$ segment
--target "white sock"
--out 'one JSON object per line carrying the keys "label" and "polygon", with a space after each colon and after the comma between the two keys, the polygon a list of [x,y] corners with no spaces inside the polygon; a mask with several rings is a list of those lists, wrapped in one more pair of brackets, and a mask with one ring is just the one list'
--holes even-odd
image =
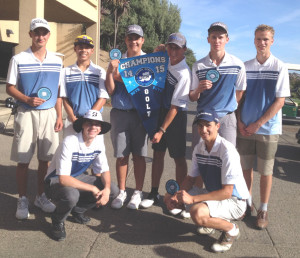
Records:
{"label": "white sock", "polygon": [[233,222],[232,225],[233,223],[233,228],[229,231],[227,233],[232,236],[234,236],[238,235],[238,231],[236,226]]}
{"label": "white sock", "polygon": [[125,191],[126,190],[121,190],[120,188],[120,193],[124,193]]}
{"label": "white sock", "polygon": [[251,194],[247,200],[247,205],[251,207],[252,205],[252,197]]}
{"label": "white sock", "polygon": [[267,209],[268,203],[261,203],[260,206],[259,210],[266,211],[267,211]]}

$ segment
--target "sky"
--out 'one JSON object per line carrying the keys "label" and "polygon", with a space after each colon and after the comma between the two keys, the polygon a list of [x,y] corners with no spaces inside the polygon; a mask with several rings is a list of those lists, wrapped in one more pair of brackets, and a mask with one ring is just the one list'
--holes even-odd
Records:
{"label": "sky", "polygon": [[209,45],[207,42],[207,30],[212,23],[218,21],[224,22],[228,26],[229,36],[229,41],[225,48],[227,52],[236,56],[243,61],[246,61],[254,58],[256,54],[256,50],[254,44],[254,31],[257,26],[261,24],[266,24],[274,27],[275,31],[274,42],[271,48],[272,54],[280,59],[285,63],[300,64],[300,0],[203,0],[168,0],[179,7],[182,21],[181,23],[180,32],[185,35],[187,42],[187,47],[191,48],[194,52],[197,60],[207,55],[209,51]]}

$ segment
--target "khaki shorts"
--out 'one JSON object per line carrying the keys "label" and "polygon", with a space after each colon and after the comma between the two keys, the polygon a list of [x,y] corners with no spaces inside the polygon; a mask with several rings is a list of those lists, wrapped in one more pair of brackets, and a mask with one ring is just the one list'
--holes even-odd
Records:
{"label": "khaki shorts", "polygon": [[276,155],[278,145],[279,135],[267,135],[255,134],[248,137],[245,137],[238,133],[237,142],[237,148],[241,158],[241,163],[243,170],[248,170],[254,167],[255,158],[257,157],[257,170],[260,174],[265,176],[273,174],[273,170],[275,158],[275,153]]}
{"label": "khaki shorts", "polygon": [[[203,203],[206,203],[208,207],[210,216],[216,218],[220,218],[228,221],[235,220],[239,220],[244,214],[246,210],[246,201],[244,200],[240,200],[235,197],[231,197],[230,199],[221,200],[217,200],[203,201]],[[205,194],[209,192],[205,189],[194,186],[193,187],[188,193],[193,196],[198,195]],[[189,211],[192,205],[187,205],[185,209]]]}
{"label": "khaki shorts", "polygon": [[19,106],[16,114],[15,115],[14,127],[15,133],[14,135],[11,153],[11,160],[19,163],[29,164],[35,151],[35,147],[37,144],[37,156],[38,160],[45,161],[51,161],[52,158],[58,146],[59,142],[59,134],[54,131],[54,128],[56,120],[56,113],[55,108],[44,110],[28,110],[20,106]]}

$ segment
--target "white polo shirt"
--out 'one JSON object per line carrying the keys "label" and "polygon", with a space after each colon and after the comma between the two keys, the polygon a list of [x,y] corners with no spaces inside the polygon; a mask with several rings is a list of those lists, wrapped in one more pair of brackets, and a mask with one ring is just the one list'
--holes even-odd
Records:
{"label": "white polo shirt", "polygon": [[48,169],[45,179],[60,175],[70,175],[74,177],[79,175],[85,172],[91,164],[93,167],[93,172],[97,174],[109,171],[109,168],[105,151],[104,139],[102,135],[98,135],[93,141],[90,146],[86,146],[83,140],[82,134],[81,132],[74,135],[67,136],[59,146],[57,149],[55,154]]}
{"label": "white polo shirt", "polygon": [[182,61],[175,65],[171,65],[169,61],[167,76],[166,78],[165,87],[163,93],[163,100],[162,104],[164,108],[169,109],[173,105],[179,107],[179,110],[187,110],[187,106],[189,99],[189,94],[191,83],[191,72],[186,62],[185,57]]}

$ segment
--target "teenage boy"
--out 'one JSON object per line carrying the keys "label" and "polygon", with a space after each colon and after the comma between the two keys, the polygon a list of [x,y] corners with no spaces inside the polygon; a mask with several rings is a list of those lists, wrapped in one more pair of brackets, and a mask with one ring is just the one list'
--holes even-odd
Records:
{"label": "teenage boy", "polygon": [[[234,145],[223,138],[218,133],[220,123],[217,115],[214,110],[202,110],[197,115],[195,119],[199,134],[202,139],[194,149],[192,159],[192,165],[188,174],[181,185],[180,190],[173,195],[166,194],[165,199],[168,209],[181,208],[186,204],[190,210],[191,217],[196,225],[201,227],[196,231],[201,234],[212,234],[217,229],[223,231],[218,241],[211,246],[213,252],[224,252],[229,250],[235,240],[239,237],[240,233],[238,225],[230,221],[240,219],[244,215],[246,208],[246,200],[249,195],[247,187],[239,160],[239,155]],[[207,189],[193,187],[197,176],[201,176]]]}
{"label": "teenage boy", "polygon": [[[130,209],[138,209],[143,197],[142,191],[146,169],[145,157],[147,156],[147,140],[148,136],[135,108],[131,100],[131,96],[127,91],[119,72],[118,73],[119,60],[116,59],[111,61],[108,68],[105,83],[107,91],[111,97],[112,109],[110,115],[110,120],[112,125],[111,138],[114,150],[114,155],[116,158],[116,169],[118,184],[120,191],[118,196],[111,202],[111,207],[115,209],[120,209],[127,198],[126,187],[126,179],[128,168],[129,156],[132,152],[133,159],[135,182],[136,180],[136,188],[127,206]],[[138,56],[146,54],[141,50],[144,43],[144,36],[142,28],[138,25],[129,25],[126,31],[125,40],[127,50],[122,56],[122,58],[126,58]]]}
{"label": "teenage boy", "polygon": [[[180,33],[172,33],[168,38],[166,45],[167,52],[169,56],[169,63],[167,77],[162,99],[162,106],[158,123],[159,130],[154,136],[152,142],[153,153],[152,174],[152,188],[147,198],[142,201],[140,206],[144,208],[150,208],[154,203],[158,203],[159,197],[158,189],[164,166],[164,158],[167,148],[168,148],[170,156],[174,159],[176,167],[176,178],[177,182],[181,183],[187,174],[187,165],[185,157],[186,145],[187,108],[189,89],[190,91],[191,77],[190,70],[185,60],[186,40],[184,36]],[[165,49],[165,45],[161,45],[154,51],[160,51]],[[175,215],[182,210],[177,209],[171,212]]]}
{"label": "teenage boy", "polygon": [[[56,210],[51,214],[52,224],[52,228],[51,233],[53,238],[58,241],[64,240],[66,237],[64,222],[71,212],[74,222],[82,224],[87,224],[91,219],[83,214],[90,208],[106,205],[109,200],[111,183],[111,179],[105,151],[104,141],[102,135],[108,132],[111,126],[109,122],[104,122],[100,112],[95,110],[89,110],[84,116],[76,120],[72,126],[77,134],[67,136],[59,146],[51,163],[45,178],[45,188],[47,196],[56,201]],[[93,170],[95,174],[101,174],[101,178],[94,175],[89,175],[84,172],[93,164]]]}
{"label": "teenage boy", "polygon": [[97,110],[101,110],[106,101],[109,97],[104,84],[106,73],[104,69],[96,65],[91,61],[91,57],[94,52],[94,46],[93,39],[86,35],[79,35],[74,42],[74,49],[77,59],[76,63],[63,69],[61,79],[60,95],[63,99],[63,103],[67,114],[67,119],[65,120],[64,131],[64,137],[75,133],[72,124],[77,118],[84,115],[89,109]]}
{"label": "teenage boy", "polygon": [[[227,26],[221,22],[215,22],[209,27],[207,40],[210,45],[210,51],[207,56],[194,63],[192,70],[192,84],[190,94],[190,101],[197,101],[197,111],[204,109],[214,109],[217,113],[220,120],[220,129],[219,134],[227,140],[236,145],[236,120],[235,111],[246,87],[246,76],[245,67],[242,61],[234,56],[229,54],[225,51],[225,47],[229,40]],[[193,137],[192,142],[192,146],[194,146],[198,143],[200,138],[197,132],[196,124],[194,124],[192,133]]]}
{"label": "teenage boy", "polygon": [[38,169],[37,174],[38,178],[37,182],[38,190],[38,194],[35,199],[34,205],[40,208],[45,212],[53,212],[55,205],[48,200],[44,193],[44,186],[43,179],[47,172],[49,162],[52,158],[59,143],[59,136],[57,132],[63,128],[61,109],[61,99],[57,98],[59,86],[59,79],[62,66],[62,60],[53,53],[47,51],[46,47],[50,34],[50,27],[47,21],[41,18],[36,18],[31,20],[29,35],[32,40],[31,46],[25,51],[13,56],[10,62],[7,79],[6,92],[17,100],[19,106],[15,115],[14,130],[15,130],[10,159],[17,162],[16,175],[19,198],[17,204],[16,219],[26,219],[29,217],[28,202],[26,195],[27,189],[28,167],[37,146]]}
{"label": "teenage boy", "polygon": [[[238,115],[238,126],[239,132],[237,142],[238,149],[241,156],[241,162],[244,174],[250,194],[252,193],[254,159],[257,158],[257,171],[261,174],[260,181],[260,199],[261,203],[258,211],[256,225],[259,229],[267,228],[268,222],[268,216],[267,207],[271,192],[273,168],[279,137],[282,132],[282,116],[281,109],[284,104],[285,98],[290,96],[289,79],[288,69],[281,61],[272,55],[270,49],[274,41],[274,31],[273,27],[266,25],[261,25],[256,28],[254,42],[257,52],[256,58],[246,62],[245,63],[247,74],[247,87],[245,99]],[[251,214],[252,206],[252,196],[248,200],[247,215]]]}

